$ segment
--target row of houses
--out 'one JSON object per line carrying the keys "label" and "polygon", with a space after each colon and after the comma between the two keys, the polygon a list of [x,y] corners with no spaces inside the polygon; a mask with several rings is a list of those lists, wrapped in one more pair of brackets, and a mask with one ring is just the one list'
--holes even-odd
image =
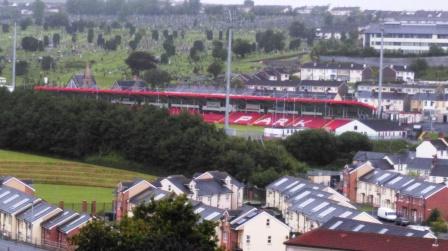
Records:
{"label": "row of houses", "polygon": [[218,245],[228,251],[238,250],[284,250],[283,242],[289,239],[290,227],[276,217],[272,212],[243,204],[244,196],[243,190],[244,186],[234,178],[225,172],[215,171],[208,171],[203,173],[194,174],[191,180],[182,175],[176,175],[160,178],[152,182],[141,180],[119,183],[116,190],[116,205],[115,212],[118,221],[125,216],[132,217],[132,210],[138,205],[153,200],[157,201],[172,196],[185,195],[189,199],[195,213],[199,215],[202,220],[212,221],[217,223],[216,231],[218,239]]}
{"label": "row of houses", "polygon": [[0,182],[0,231],[3,236],[10,239],[57,250],[70,250],[74,249],[69,242],[70,238],[78,233],[82,227],[91,220],[91,216],[86,214],[82,214],[60,208],[50,204],[35,196],[34,195],[35,190],[29,181],[21,180],[14,177],[1,177]]}
{"label": "row of houses", "polygon": [[409,152],[397,154],[388,154],[373,152],[358,152],[355,156],[352,164],[346,166],[343,173],[343,193],[352,201],[363,204],[369,204],[375,207],[384,207],[396,210],[397,213],[411,220],[412,222],[421,223],[426,220],[434,209],[438,209],[444,218],[448,220],[448,206],[445,202],[448,198],[448,188],[446,184],[448,180],[448,170],[446,165],[448,157],[448,144],[444,139],[426,141],[418,146],[416,152]]}

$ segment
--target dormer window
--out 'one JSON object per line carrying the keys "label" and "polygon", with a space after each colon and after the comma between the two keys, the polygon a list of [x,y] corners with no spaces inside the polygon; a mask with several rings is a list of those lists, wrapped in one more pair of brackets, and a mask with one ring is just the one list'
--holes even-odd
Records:
{"label": "dormer window", "polygon": [[171,185],[168,185],[168,191],[171,192],[172,188],[171,189]]}
{"label": "dormer window", "polygon": [[266,219],[266,226],[270,226],[270,219]]}

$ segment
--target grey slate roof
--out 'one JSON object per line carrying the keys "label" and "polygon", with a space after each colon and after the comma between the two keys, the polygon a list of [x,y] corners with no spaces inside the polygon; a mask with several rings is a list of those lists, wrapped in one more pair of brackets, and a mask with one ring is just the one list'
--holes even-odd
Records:
{"label": "grey slate roof", "polygon": [[[426,25],[418,24],[411,24],[389,23],[384,24],[384,32],[387,36],[387,34],[408,34],[427,35],[431,35],[435,34],[440,35],[448,35],[448,25],[436,24],[424,24]],[[381,33],[381,29],[382,29],[381,25],[377,24],[370,24],[365,31],[365,33]]]}
{"label": "grey slate roof", "polygon": [[353,158],[354,161],[358,161],[362,162],[369,161],[373,160],[382,159],[386,156],[386,153],[377,152],[365,151],[358,151]]}
{"label": "grey slate roof", "polygon": [[430,140],[431,144],[438,150],[447,150],[448,148],[448,147],[441,139],[438,139],[434,140]]}
{"label": "grey slate roof", "polygon": [[231,228],[235,229],[242,225],[251,219],[255,217],[261,213],[263,212],[263,211],[259,209],[253,208],[251,211],[247,212],[246,212],[244,216],[238,219],[231,222]]}
{"label": "grey slate roof", "polygon": [[395,154],[388,154],[387,157],[393,164],[407,164],[411,162],[412,160],[416,158],[416,153],[413,151],[408,151],[404,152]]}
{"label": "grey slate roof", "polygon": [[73,230],[83,225],[88,222],[91,218],[88,214],[82,214],[71,220],[65,224],[59,227],[59,230],[64,233],[67,234]]}
{"label": "grey slate roof", "polygon": [[64,211],[60,213],[51,219],[47,221],[42,224],[42,227],[48,230],[50,230],[55,227],[59,226],[78,216],[79,214],[73,211],[68,210],[64,210]]}
{"label": "grey slate roof", "polygon": [[191,201],[192,205],[193,205],[193,209],[195,213],[200,215],[201,219],[201,220],[216,221],[222,218],[225,212],[225,210],[210,206],[203,204],[205,203],[195,201]]}
{"label": "grey slate roof", "polygon": [[379,170],[375,170],[370,172],[360,178],[360,180],[366,182],[390,188],[395,190],[401,194],[417,198],[426,198],[435,192],[441,189],[447,185],[429,182],[421,180],[417,178],[412,177],[399,174],[394,172],[388,171]]}
{"label": "grey slate roof", "polygon": [[18,215],[17,218],[25,221],[31,223],[43,217],[44,217],[50,213],[54,212],[56,210],[61,211],[59,210],[62,210],[55,206],[43,201],[41,201],[36,204],[31,207],[30,207],[25,211]]}
{"label": "grey slate roof", "polygon": [[[409,95],[406,93],[384,92],[382,93],[382,97],[383,99],[396,100],[402,100],[406,99]],[[377,99],[379,94],[376,92],[364,91],[360,91],[356,94],[358,98],[364,98],[364,99],[368,98],[373,99]]]}
{"label": "grey slate roof", "polygon": [[411,160],[410,160],[407,166],[408,169],[425,170],[430,170],[433,163],[433,159],[431,158],[415,158]]}
{"label": "grey slate roof", "polygon": [[165,178],[169,180],[169,181],[179,189],[185,193],[189,193],[190,192],[187,187],[187,185],[190,181],[189,179],[182,175],[172,175]]}
{"label": "grey slate roof", "polygon": [[375,169],[388,170],[394,170],[393,164],[392,166],[387,160],[383,159],[373,159],[375,160],[370,160],[370,161],[372,165]]}
{"label": "grey slate roof", "polygon": [[359,121],[372,129],[376,131],[402,131],[403,129],[404,128],[397,123],[389,120],[361,120]]}
{"label": "grey slate roof", "polygon": [[9,214],[15,214],[22,211],[27,208],[31,207],[31,203],[35,203],[41,200],[40,199],[29,195],[17,190],[10,188],[2,186],[0,189],[0,210]]}
{"label": "grey slate roof", "polygon": [[400,236],[409,236],[418,237],[422,238],[428,234],[429,234],[429,231],[421,231],[415,230],[408,228],[394,225],[390,224],[381,224],[373,223],[338,217],[334,217],[322,225],[321,227],[326,229],[353,232],[373,233]]}
{"label": "grey slate roof", "polygon": [[212,180],[206,179],[208,180],[195,180],[196,186],[198,190],[198,195],[201,196],[205,196],[209,195],[218,194],[232,193],[232,191],[230,190],[221,183],[216,181],[217,180],[211,179]]}
{"label": "grey slate roof", "polygon": [[164,191],[160,189],[151,187],[134,196],[130,199],[130,202],[135,205],[138,205],[143,203],[147,203],[151,201],[152,198],[156,201],[166,198],[170,196],[170,192]]}

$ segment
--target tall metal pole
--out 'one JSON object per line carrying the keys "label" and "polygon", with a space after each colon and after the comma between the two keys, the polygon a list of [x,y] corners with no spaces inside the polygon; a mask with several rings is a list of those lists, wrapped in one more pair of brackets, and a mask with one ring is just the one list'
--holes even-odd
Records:
{"label": "tall metal pole", "polygon": [[383,75],[383,63],[384,45],[384,26],[382,26],[381,29],[381,45],[380,54],[379,73],[379,83],[378,102],[378,118],[381,118],[382,116],[382,93]]}
{"label": "tall metal pole", "polygon": [[226,83],[226,91],[225,110],[225,129],[227,133],[230,129],[229,125],[229,121],[230,91],[231,73],[231,69],[232,49],[232,15],[231,10],[229,10],[230,26],[228,32],[229,32],[228,37],[228,46],[227,50],[228,50],[227,58],[227,62]]}
{"label": "tall metal pole", "polygon": [[16,44],[17,30],[16,23],[14,23],[14,27],[13,44],[13,51],[12,68],[12,87],[11,91],[12,93],[15,89],[16,83]]}

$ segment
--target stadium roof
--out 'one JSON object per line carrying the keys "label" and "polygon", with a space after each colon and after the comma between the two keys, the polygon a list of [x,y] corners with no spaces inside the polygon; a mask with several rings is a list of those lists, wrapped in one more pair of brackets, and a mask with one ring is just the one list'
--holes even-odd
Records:
{"label": "stadium roof", "polygon": [[[195,98],[221,99],[225,99],[225,94],[223,93],[176,92],[166,91],[137,91],[115,90],[103,89],[105,90],[93,89],[87,89],[69,88],[57,87],[37,86],[33,89],[37,91],[58,92],[73,93],[81,93],[97,95],[98,94],[121,95],[129,97],[130,96],[145,96],[168,97]],[[258,101],[287,102],[318,104],[345,105],[367,108],[371,110],[376,110],[373,106],[352,100],[340,100],[318,99],[306,98],[284,97],[260,96],[241,94],[231,94],[230,97],[233,100]]]}

